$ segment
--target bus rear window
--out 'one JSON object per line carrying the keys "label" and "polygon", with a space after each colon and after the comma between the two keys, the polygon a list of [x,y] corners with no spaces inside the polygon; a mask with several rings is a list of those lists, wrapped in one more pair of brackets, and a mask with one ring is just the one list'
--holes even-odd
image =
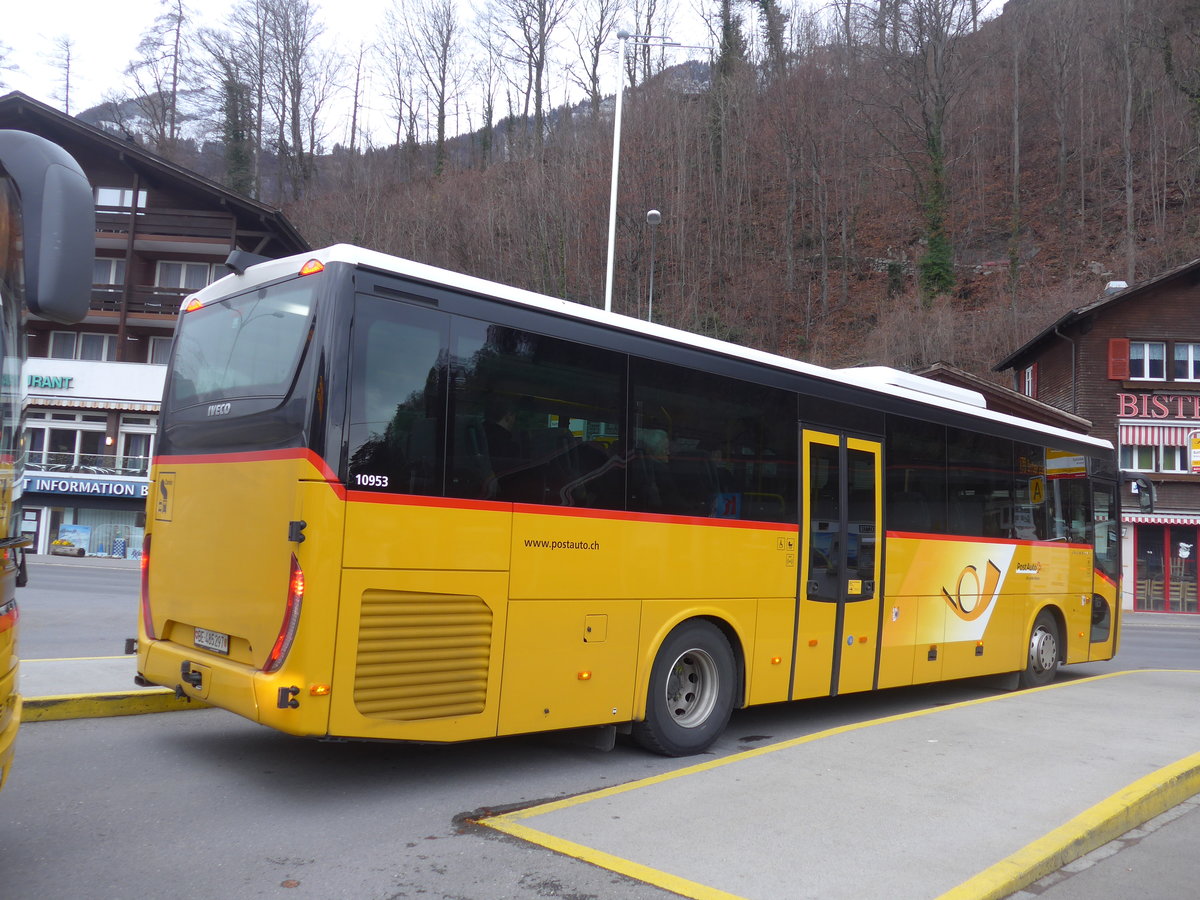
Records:
{"label": "bus rear window", "polygon": [[285,396],[293,378],[307,339],[316,290],[321,280],[311,278],[268,286],[183,313],[170,373],[169,401],[175,408],[219,399]]}

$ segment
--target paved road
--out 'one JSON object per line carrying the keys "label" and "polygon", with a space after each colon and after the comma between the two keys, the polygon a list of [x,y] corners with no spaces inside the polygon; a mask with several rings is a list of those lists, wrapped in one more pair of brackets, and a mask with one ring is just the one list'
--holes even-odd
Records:
{"label": "paved road", "polygon": [[[819,802],[814,788],[791,802],[778,789],[814,772],[812,750],[780,746],[801,736],[970,700],[1023,700],[986,683],[970,682],[744,711],[711,755],[718,760],[761,746],[776,760],[796,759],[774,779],[756,776],[740,762],[727,768],[734,793],[714,811],[713,790],[697,786],[682,812],[662,819],[663,803],[636,812],[652,819],[631,831],[635,810],[611,811],[586,824],[586,835],[623,821],[638,840],[610,870],[581,864],[567,852],[549,854],[528,844],[451,842],[431,853],[428,839],[479,836],[455,817],[467,811],[572,795],[649,776],[670,777],[681,786],[701,784],[697,776],[674,777],[691,762],[659,760],[623,746],[610,755],[562,748],[542,737],[439,749],[316,745],[276,735],[220,711],[91,723],[31,723],[22,731],[14,780],[0,800],[0,810],[36,806],[50,783],[62,796],[49,823],[18,815],[5,824],[23,824],[18,835],[0,826],[0,840],[19,853],[79,833],[83,851],[53,877],[38,866],[8,883],[39,896],[114,896],[78,874],[110,871],[87,846],[90,836],[113,829],[182,860],[200,846],[216,854],[215,837],[193,838],[189,823],[228,823],[224,871],[195,870],[181,896],[202,896],[232,885],[231,897],[272,892],[270,877],[285,869],[320,896],[385,897],[417,893],[461,897],[616,897],[640,900],[665,896],[652,874],[635,881],[638,848],[676,838],[717,862],[740,857],[727,840],[703,845],[693,821],[737,819],[747,858],[762,848],[784,865],[784,881],[763,895],[744,877],[722,896],[797,896],[788,877],[816,884],[815,862],[799,865],[801,851],[830,836],[845,836],[816,897],[827,898],[843,877],[865,876],[861,847],[872,846],[877,857],[903,850],[894,822],[881,820],[879,800],[850,800],[848,824],[835,831],[832,824],[847,811],[848,792],[865,786],[879,797],[908,797],[904,821],[931,822],[937,833],[906,838],[914,848],[944,848],[947,833],[958,851],[972,824],[956,826],[945,817],[965,800],[947,796],[936,808],[921,812],[922,798],[944,796],[945,783],[927,773],[879,783],[906,743],[890,737],[868,756],[882,765],[848,767],[858,774]],[[22,654],[111,655],[133,631],[138,606],[136,564],[35,558],[22,600]],[[941,737],[929,738],[943,766],[977,773],[967,793],[975,810],[981,801],[978,784],[999,784],[1017,804],[1042,802],[1022,773],[998,777],[1013,750],[1032,751],[1030,766],[1048,754],[1062,772],[1086,771],[1089,755],[1113,758],[1119,738],[1143,749],[1134,718],[1145,713],[1136,702],[1111,738],[1093,716],[1079,735],[1054,731],[983,728],[993,737],[981,743],[979,726],[965,730],[957,747]],[[1197,818],[1183,805],[1177,818],[1116,843],[1117,852],[1088,869],[1083,859],[1015,896],[1049,896],[1057,900],[1101,896],[1175,897],[1176,884],[1195,878],[1194,856],[1175,853],[1173,845],[1196,841]],[[1127,668],[1200,668],[1200,618],[1144,614],[1129,616],[1119,660],[1070,668],[1063,681]],[[335,783],[340,803],[319,802],[319,814],[338,826],[308,835],[288,808],[327,793]],[[1106,892],[1086,878],[1117,879],[1103,874],[1105,865],[1138,870],[1137,889]],[[297,843],[286,854],[250,823],[263,817],[286,822]],[[151,827],[122,828],[105,810],[124,795],[126,816]],[[799,833],[788,836],[791,809],[819,815]],[[265,800],[278,778],[288,785],[282,809]],[[714,896],[706,875],[697,891],[668,880],[684,896]],[[331,848],[328,836],[353,825],[355,838]],[[224,753],[246,743],[262,744],[263,753]],[[380,847],[367,833],[393,832],[393,839]],[[766,790],[763,803],[740,806],[738,801]],[[373,863],[361,855],[366,845],[383,854]],[[885,898],[935,896],[941,889],[926,894],[884,893]],[[1066,738],[1061,751],[1051,751],[1050,736]],[[334,854],[371,874],[333,862]],[[347,761],[361,778],[345,781]],[[138,766],[126,774],[126,759],[138,759]],[[842,754],[828,771],[844,768]],[[79,802],[95,794],[97,806]]]}

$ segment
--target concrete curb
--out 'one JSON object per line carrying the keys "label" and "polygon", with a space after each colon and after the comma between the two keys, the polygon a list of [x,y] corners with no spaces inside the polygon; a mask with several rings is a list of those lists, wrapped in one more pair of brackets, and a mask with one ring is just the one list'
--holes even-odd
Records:
{"label": "concrete curb", "polygon": [[1059,827],[941,896],[938,900],[1001,900],[1193,797],[1200,793],[1200,753],[1196,753],[1137,780]]}
{"label": "concrete curb", "polygon": [[152,690],[66,695],[24,698],[22,706],[21,719],[22,723],[136,715],[148,713],[171,712],[208,708],[208,704],[198,701],[187,702],[177,699],[173,691],[164,688]]}

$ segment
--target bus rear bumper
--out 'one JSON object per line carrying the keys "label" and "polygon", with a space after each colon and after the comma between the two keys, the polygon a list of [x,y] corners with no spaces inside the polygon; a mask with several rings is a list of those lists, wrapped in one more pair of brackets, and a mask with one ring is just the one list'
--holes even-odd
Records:
{"label": "bus rear bumper", "polygon": [[270,676],[248,665],[166,641],[153,641],[139,648],[138,673],[149,682],[173,689],[178,697],[199,700],[283,732],[303,736],[326,736],[328,710],[323,703],[317,710],[309,703],[292,705],[295,694],[285,672]]}

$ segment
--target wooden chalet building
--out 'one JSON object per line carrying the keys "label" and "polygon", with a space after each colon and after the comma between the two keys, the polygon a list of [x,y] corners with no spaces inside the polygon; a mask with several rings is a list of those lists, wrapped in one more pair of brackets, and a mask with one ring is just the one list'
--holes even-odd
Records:
{"label": "wooden chalet building", "polygon": [[1200,546],[1200,458],[1193,462],[1192,438],[1200,438],[1200,259],[1133,286],[1114,282],[1096,302],[1071,310],[995,366],[995,371],[1013,370],[1015,390],[1093,422],[1091,434],[1111,440],[1118,448],[1121,470],[1149,475],[1158,495],[1154,513],[1142,513],[1129,486],[1122,488],[1123,606],[1134,609],[1197,614],[1196,554]]}
{"label": "wooden chalet building", "polygon": [[78,161],[95,190],[96,230],[93,289],[89,314],[81,325],[64,326],[30,316],[26,323],[28,359],[25,382],[27,467],[24,488],[23,531],[35,540],[34,551],[98,555],[136,555],[142,544],[136,516],[144,508],[153,438],[173,331],[183,297],[224,274],[223,260],[235,248],[275,258],[305,251],[309,245],[280,211],[233,192],[116,135],[84,123],[17,91],[0,96],[0,128],[33,132],[62,146]]}

